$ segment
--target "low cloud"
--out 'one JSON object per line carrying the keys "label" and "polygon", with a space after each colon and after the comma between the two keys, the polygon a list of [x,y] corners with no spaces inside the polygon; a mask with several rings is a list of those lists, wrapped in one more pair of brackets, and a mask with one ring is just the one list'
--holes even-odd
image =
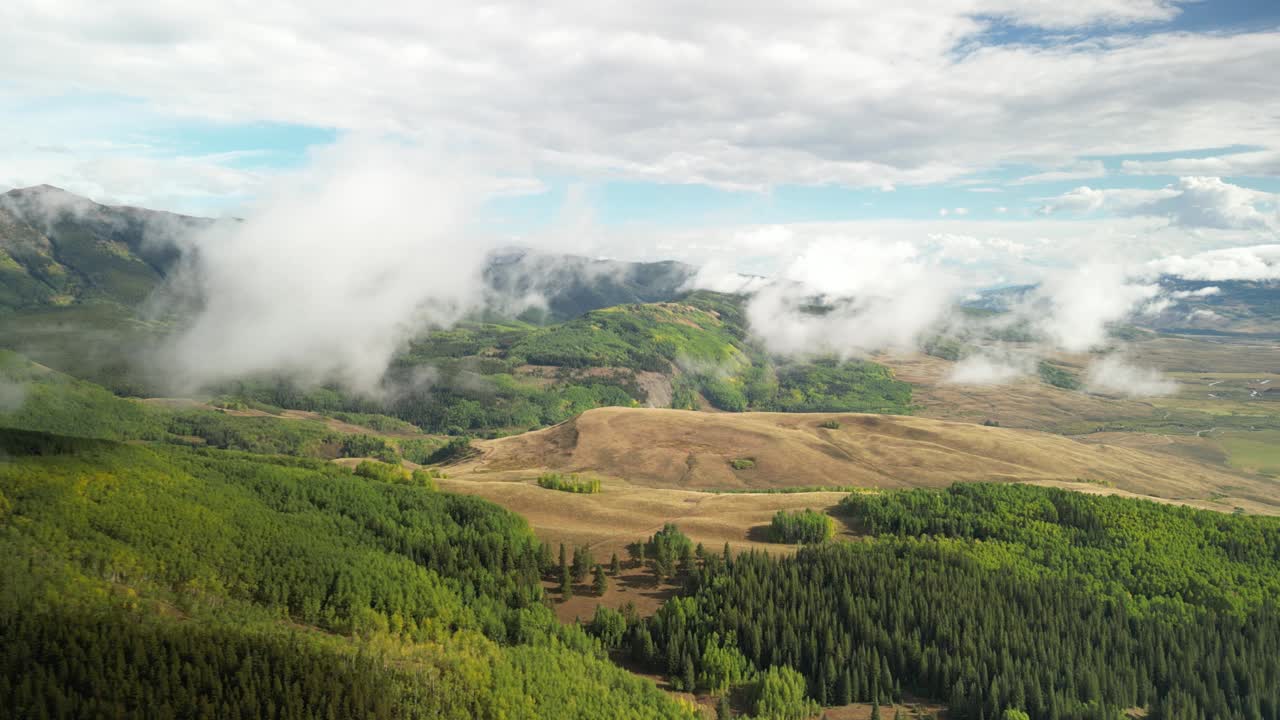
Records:
{"label": "low cloud", "polygon": [[1028,303],[1017,311],[1043,332],[1052,346],[1071,352],[1082,352],[1105,344],[1108,339],[1108,328],[1111,324],[1122,321],[1159,296],[1159,285],[1134,280],[1121,265],[1096,263],[1051,275],[1032,293]]}
{"label": "low cloud", "polygon": [[1148,272],[1158,275],[1171,275],[1191,280],[1214,281],[1245,280],[1255,281],[1280,279],[1280,244],[1270,244],[1212,250],[1188,256],[1174,255],[1147,263]]}
{"label": "low cloud", "polygon": [[986,352],[966,357],[957,362],[952,368],[946,379],[948,383],[975,385],[999,385],[1008,383],[1031,374],[1035,367],[1035,358],[1025,354],[1017,355],[1005,353],[991,354]]}
{"label": "low cloud", "polygon": [[481,273],[488,248],[471,235],[467,221],[494,184],[441,166],[432,157],[412,148],[353,140],[318,152],[308,169],[290,177],[240,222],[222,222],[191,241],[171,292],[193,298],[198,309],[193,319],[158,356],[171,370],[178,389],[186,390],[258,373],[283,372],[303,382],[335,381],[364,392],[374,392],[391,358],[410,335],[430,326],[448,325],[481,301]]}
{"label": "low cloud", "polygon": [[10,413],[21,409],[25,402],[28,390],[26,384],[0,378],[0,413]]}
{"label": "low cloud", "polygon": [[879,350],[909,350],[918,347],[923,338],[942,322],[961,293],[959,287],[909,243],[831,237],[818,239],[794,257],[776,279],[757,291],[749,300],[746,312],[752,331],[774,352],[796,355],[832,353],[844,356],[860,355]]}
{"label": "low cloud", "polygon": [[1131,397],[1142,397],[1165,396],[1177,392],[1178,386],[1176,382],[1166,377],[1157,369],[1150,367],[1142,367],[1132,364],[1120,355],[1112,354],[1092,361],[1085,374],[1085,387],[1090,392]]}

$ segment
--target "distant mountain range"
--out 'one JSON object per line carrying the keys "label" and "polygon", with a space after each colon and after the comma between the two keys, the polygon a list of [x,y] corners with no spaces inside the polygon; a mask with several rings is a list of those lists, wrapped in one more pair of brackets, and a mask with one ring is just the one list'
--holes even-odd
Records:
{"label": "distant mountain range", "polygon": [[[53,186],[43,185],[0,193],[0,313],[75,305],[110,303],[131,311],[153,294],[181,256],[177,239],[213,225],[214,220],[138,208],[103,205]],[[594,310],[625,304],[672,301],[683,295],[697,268],[674,261],[641,263],[552,254],[512,247],[493,254],[483,272],[490,312],[542,324],[567,320]],[[1172,332],[1272,335],[1280,332],[1280,281],[1193,281],[1167,276],[1160,280],[1169,303],[1156,314],[1133,319],[1140,326]],[[1035,288],[1031,284],[993,289],[966,303],[966,308],[1002,312]]]}
{"label": "distant mountain range", "polygon": [[[162,282],[181,255],[176,239],[211,226],[214,220],[143,209],[103,205],[55,187],[45,185],[13,190],[0,195],[0,311],[107,301],[131,308],[143,302]],[[483,273],[493,310],[527,311],[527,319],[543,322],[565,320],[593,310],[621,304],[666,301],[679,296],[696,268],[676,262],[637,263],[540,253],[517,248],[494,253]]]}
{"label": "distant mountain range", "polygon": [[[1274,336],[1280,334],[1280,280],[1238,280],[1216,281],[1189,280],[1173,276],[1163,276],[1158,281],[1162,291],[1157,311],[1130,319],[1133,324],[1149,329],[1180,334]],[[1005,312],[1024,300],[1036,289],[1036,285],[1019,285],[991,289],[966,302],[964,307],[987,312]]]}

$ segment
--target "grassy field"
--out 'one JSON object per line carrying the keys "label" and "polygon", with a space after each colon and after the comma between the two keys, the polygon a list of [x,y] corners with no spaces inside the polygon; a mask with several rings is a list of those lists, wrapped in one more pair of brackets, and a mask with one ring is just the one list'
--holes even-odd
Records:
{"label": "grassy field", "polygon": [[[553,428],[502,439],[475,442],[480,454],[446,468],[449,478],[438,481],[442,490],[480,496],[521,514],[544,542],[589,546],[599,562],[616,552],[625,559],[626,545],[672,521],[695,541],[717,552],[727,541],[734,549],[763,548],[772,553],[789,552],[790,547],[767,542],[767,526],[777,510],[828,510],[846,495],[842,492],[767,492],[775,488],[834,485],[874,488],[939,487],[963,480],[1036,483],[1094,493],[1146,498],[1228,512],[1239,506],[1251,513],[1280,514],[1280,497],[1271,479],[1211,466],[1216,440],[1191,438],[1206,447],[1207,458],[1159,450],[1160,437],[1132,433],[1114,434],[1115,442],[1086,442],[1044,433],[911,417],[841,414],[713,413],[649,409],[601,408]],[[656,606],[668,590],[652,586],[643,571],[596,600],[584,591],[557,610],[562,619],[588,616],[598,601],[615,607],[630,601],[642,609]],[[570,494],[537,487],[536,478],[543,471],[591,473],[603,479],[599,494]],[[755,467],[735,471],[730,462],[740,457],[753,457]],[[821,427],[831,418],[839,419],[839,429]],[[1120,441],[1147,437],[1147,444]]]}
{"label": "grassy field", "polygon": [[1253,433],[1233,432],[1224,433],[1214,438],[1227,454],[1227,460],[1231,466],[1242,470],[1280,477],[1280,431],[1266,431]]}

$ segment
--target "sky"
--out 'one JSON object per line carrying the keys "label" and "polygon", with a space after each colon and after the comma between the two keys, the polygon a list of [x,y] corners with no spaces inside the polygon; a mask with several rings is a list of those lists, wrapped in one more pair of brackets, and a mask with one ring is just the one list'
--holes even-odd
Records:
{"label": "sky", "polygon": [[241,216],[338,145],[408,147],[429,171],[487,178],[485,195],[467,227],[509,245],[542,243],[609,257],[715,262],[740,272],[771,273],[810,245],[909,246],[938,264],[967,270],[980,285],[1010,284],[1087,259],[1141,263],[1280,242],[1280,3],[1268,0],[949,0],[645,3],[563,1],[354,5],[348,2],[7,0],[0,10],[0,189],[49,183],[98,200],[208,216]]}

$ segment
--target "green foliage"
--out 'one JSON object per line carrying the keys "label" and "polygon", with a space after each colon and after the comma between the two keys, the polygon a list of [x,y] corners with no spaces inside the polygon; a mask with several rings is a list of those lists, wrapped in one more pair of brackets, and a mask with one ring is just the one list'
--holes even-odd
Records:
{"label": "green foliage", "polygon": [[855,412],[904,413],[909,411],[911,403],[911,386],[907,383],[897,380],[890,369],[874,363],[862,361],[840,361],[833,359],[821,359],[808,363],[785,365],[777,369],[778,389],[775,399],[758,404],[758,409],[788,412]]}
{"label": "green foliage", "polygon": [[588,628],[592,635],[599,639],[604,647],[611,650],[620,647],[627,627],[627,621],[619,611],[598,604]]}
{"label": "green foliage", "polygon": [[832,429],[830,430],[840,429],[842,425],[839,420],[833,419],[829,419],[820,423],[819,426],[825,429]]}
{"label": "green foliage", "polygon": [[5,430],[0,433],[0,495],[10,507],[0,526],[0,678],[28,678],[19,684],[0,679],[0,707],[13,717],[38,717],[62,707],[75,716],[152,717],[183,716],[484,718],[562,716],[675,718],[689,716],[652,686],[603,661],[597,644],[576,628],[562,628],[541,601],[540,548],[523,520],[484,501],[422,490],[414,485],[373,481],[320,461],[161,446],[148,447]]}
{"label": "green foliage", "polygon": [[464,437],[454,437],[436,450],[427,458],[431,464],[454,462],[474,455],[476,451],[471,445],[470,438]]}
{"label": "green foliage", "polygon": [[1076,375],[1061,367],[1042,360],[1038,365],[1038,374],[1042,381],[1055,387],[1070,390],[1078,390],[1081,386],[1080,380]]}
{"label": "green foliage", "polygon": [[817,704],[806,697],[806,685],[804,677],[790,667],[770,667],[762,676],[755,691],[753,705],[755,717],[761,720],[806,720],[818,710]]}
{"label": "green foliage", "polygon": [[1255,718],[1280,705],[1280,613],[1274,600],[1280,596],[1280,519],[1234,516],[1117,497],[1091,496],[1030,485],[957,485],[945,491],[918,490],[851,496],[842,505],[851,522],[876,536],[868,542],[811,544],[788,558],[751,552],[708,565],[685,581],[685,595],[666,602],[645,627],[668,674],[687,656],[701,668],[699,652],[714,637],[731,638],[755,670],[789,667],[805,677],[809,694],[823,704],[900,700],[904,692],[936,698],[959,717],[999,717],[1011,709],[1031,718],[1115,718],[1123,708],[1142,707],[1155,720],[1189,717]]}
{"label": "green foliage", "polygon": [[718,633],[712,633],[707,639],[702,651],[697,683],[702,690],[713,695],[725,695],[733,688],[751,681],[755,672],[750,663],[736,646],[735,638],[731,637],[723,641]]}
{"label": "green foliage", "polygon": [[550,472],[540,475],[537,479],[537,484],[543,488],[579,494],[595,494],[601,492],[600,480],[596,478],[579,479],[578,475],[574,474],[566,475],[559,473]]}
{"label": "green foliage", "polygon": [[668,371],[676,361],[717,365],[745,363],[735,335],[711,312],[688,305],[672,303],[653,303],[617,306],[591,312],[553,328],[536,331],[515,344],[510,351],[513,357],[532,364],[571,367],[624,367],[636,370]]}
{"label": "green foliage", "polygon": [[[672,379],[672,408],[697,409],[703,401],[720,410],[910,412],[911,386],[895,379],[887,368],[869,362],[823,359],[807,363],[775,363],[748,339],[740,298],[701,292],[688,295],[686,302],[624,305],[594,311],[564,323],[539,328],[525,323],[469,323],[413,341],[408,351],[396,359],[386,378],[394,399],[385,406],[368,406],[368,401],[345,396],[335,388],[302,390],[284,382],[244,382],[227,389],[232,394],[276,406],[332,413],[387,413],[431,432],[460,435],[531,429],[558,423],[589,409],[606,406],[636,406],[647,397],[637,382],[637,372],[662,372]],[[430,366],[433,380],[426,386],[419,382],[423,366]]]}
{"label": "green foliage", "polygon": [[595,564],[593,572],[593,582],[592,586],[594,594],[598,597],[604,595],[608,589],[608,580],[603,567],[599,564]]}
{"label": "green foliage", "polygon": [[756,465],[754,458],[735,458],[729,463],[732,468],[736,470],[746,470],[753,469]]}
{"label": "green foliage", "polygon": [[1280,519],[1234,516],[1183,507],[1020,484],[957,484],[943,492],[920,490],[848,496],[839,507],[851,520],[875,534],[946,537],[970,542],[970,553],[987,563],[1004,565],[1025,575],[1050,573],[1074,578],[1100,594],[1119,588],[1139,602],[1136,606],[1185,604],[1238,613],[1280,596]]}
{"label": "green foliage", "polygon": [[773,516],[769,530],[769,538],[771,542],[792,544],[799,543],[811,544],[824,542],[834,537],[835,531],[834,519],[826,515],[809,509],[801,511],[788,511],[780,510]]}

